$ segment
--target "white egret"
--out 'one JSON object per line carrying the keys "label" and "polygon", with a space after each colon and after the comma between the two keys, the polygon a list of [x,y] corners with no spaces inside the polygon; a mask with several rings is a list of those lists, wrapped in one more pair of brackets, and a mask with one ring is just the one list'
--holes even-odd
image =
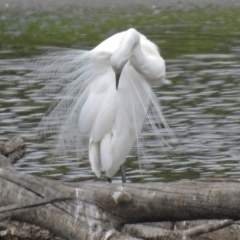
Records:
{"label": "white egret", "polygon": [[[157,46],[133,28],[116,34],[102,42],[96,47],[90,51],[72,50],[64,50],[50,53],[42,58],[37,65],[36,73],[38,78],[45,81],[44,86],[40,93],[46,93],[55,103],[49,113],[43,120],[40,126],[56,135],[58,149],[63,150],[73,148],[80,153],[87,140],[89,147],[89,158],[92,169],[96,176],[100,177],[102,171],[106,172],[106,176],[110,179],[120,168],[139,137],[146,115],[149,122],[157,135],[155,123],[148,114],[149,105],[154,112],[156,119],[160,121],[168,128],[167,124],[163,117],[157,100],[151,88],[152,83],[169,83],[165,78],[165,62],[159,53]],[[125,180],[123,169],[121,167],[123,183]],[[161,136],[156,137],[161,141]]]}

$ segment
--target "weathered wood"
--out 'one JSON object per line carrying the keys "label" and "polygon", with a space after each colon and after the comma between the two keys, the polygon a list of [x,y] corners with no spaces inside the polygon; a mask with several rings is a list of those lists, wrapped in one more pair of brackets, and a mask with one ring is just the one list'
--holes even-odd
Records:
{"label": "weathered wood", "polygon": [[25,153],[26,149],[26,144],[25,146],[24,141],[20,136],[16,136],[12,138],[9,141],[5,142],[0,141],[0,153],[11,160],[12,163],[14,163],[22,157]]}
{"label": "weathered wood", "polygon": [[230,225],[235,221],[231,220],[223,220],[221,221],[216,221],[210,222],[188,229],[179,230],[175,229],[174,231],[172,230],[168,230],[151,226],[138,224],[129,224],[125,225],[124,230],[124,232],[129,233],[141,238],[148,239],[157,239],[172,240],[181,239],[194,238],[199,235],[221,229]]}
{"label": "weathered wood", "polygon": [[32,225],[20,222],[14,221],[5,220],[5,221],[0,222],[0,239],[15,240],[19,239],[36,240],[64,240],[60,238],[56,236],[55,236],[48,231],[37,226]]}
{"label": "weathered wood", "polygon": [[[48,230],[64,239],[140,239],[175,239],[170,237],[190,237],[194,236],[230,225],[236,220],[240,219],[240,185],[238,180],[229,180],[224,182],[217,180],[207,180],[183,181],[164,183],[136,184],[111,184],[106,182],[78,183],[67,183],[41,178],[34,176],[19,173],[14,168],[7,164],[8,159],[0,154],[0,220],[10,219],[34,224]],[[198,219],[232,219],[211,224],[203,225],[187,230],[182,231],[178,230],[163,230],[157,229],[156,226],[144,226],[140,223],[164,221],[197,220]],[[132,238],[128,234],[132,234]]]}

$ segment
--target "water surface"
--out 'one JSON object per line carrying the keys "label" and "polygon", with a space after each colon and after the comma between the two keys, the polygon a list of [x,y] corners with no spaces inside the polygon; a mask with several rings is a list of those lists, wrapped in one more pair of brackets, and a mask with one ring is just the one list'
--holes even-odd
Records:
{"label": "water surface", "polygon": [[[19,171],[63,180],[76,181],[96,180],[91,170],[87,159],[79,159],[74,156],[70,156],[54,159],[50,153],[51,139],[41,138],[34,130],[47,110],[47,106],[31,103],[31,93],[35,91],[36,86],[31,86],[21,83],[21,78],[31,70],[24,63],[32,58],[42,54],[42,47],[68,47],[82,49],[90,49],[106,38],[115,33],[131,27],[136,28],[159,46],[167,65],[167,78],[171,80],[173,84],[156,89],[158,98],[161,102],[163,113],[169,125],[179,141],[172,143],[172,154],[167,156],[161,146],[155,146],[148,151],[148,165],[139,165],[136,148],[127,161],[126,167],[128,179],[134,182],[165,181],[181,179],[214,177],[240,177],[240,126],[240,39],[240,8],[221,8],[207,7],[184,10],[178,9],[158,9],[146,10],[140,9],[126,12],[122,11],[70,9],[60,12],[34,12],[22,13],[2,12],[0,24],[1,28],[0,35],[1,39],[0,46],[0,140],[6,140],[17,134],[23,137],[27,145],[27,155],[17,163],[16,167]],[[115,179],[120,180],[118,174]],[[106,180],[104,176],[101,180]]]}

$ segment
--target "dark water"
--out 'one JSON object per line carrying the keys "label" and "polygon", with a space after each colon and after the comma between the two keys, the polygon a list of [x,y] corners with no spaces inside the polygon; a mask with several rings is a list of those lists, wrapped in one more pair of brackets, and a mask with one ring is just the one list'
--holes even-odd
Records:
{"label": "dark water", "polygon": [[[215,14],[213,18],[194,22],[187,18],[182,20],[175,24],[162,23],[161,26],[149,20],[145,26],[135,26],[160,47],[162,55],[166,61],[167,69],[167,78],[173,81],[171,85],[157,89],[157,95],[160,99],[164,116],[177,138],[177,142],[172,143],[172,156],[166,156],[160,146],[148,152],[151,161],[145,166],[139,164],[134,151],[127,162],[126,168],[128,179],[133,182],[154,181],[165,181],[188,178],[223,177],[240,177],[240,57],[240,29],[234,26],[239,26],[240,18],[235,18],[239,25],[225,25],[225,18],[220,19],[221,25],[215,21],[219,15]],[[80,160],[73,156],[68,156],[53,160],[49,148],[51,143],[49,139],[41,140],[35,129],[47,110],[46,106],[31,103],[29,98],[35,87],[21,83],[21,77],[29,71],[24,62],[41,54],[40,47],[49,45],[43,43],[32,47],[20,46],[10,46],[2,45],[0,53],[0,140],[6,140],[17,134],[23,137],[27,145],[27,155],[17,163],[16,167],[19,171],[64,180],[89,180],[96,179],[91,170],[87,159]],[[103,33],[94,40],[94,34],[90,34],[86,37],[78,38],[85,49],[91,48],[96,42],[107,37],[112,33],[116,32],[116,28],[112,27],[107,32]],[[231,14],[231,10],[226,10],[227,14]],[[231,33],[227,30],[232,26]],[[120,179],[118,174],[115,179]],[[89,36],[92,41],[88,41]],[[102,181],[106,180],[103,176]]]}

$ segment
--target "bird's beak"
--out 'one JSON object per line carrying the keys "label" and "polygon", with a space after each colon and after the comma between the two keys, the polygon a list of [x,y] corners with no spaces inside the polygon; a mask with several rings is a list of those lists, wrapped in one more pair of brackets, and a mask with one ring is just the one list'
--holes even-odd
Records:
{"label": "bird's beak", "polygon": [[115,73],[116,79],[116,89],[118,89],[119,81],[121,73]]}

